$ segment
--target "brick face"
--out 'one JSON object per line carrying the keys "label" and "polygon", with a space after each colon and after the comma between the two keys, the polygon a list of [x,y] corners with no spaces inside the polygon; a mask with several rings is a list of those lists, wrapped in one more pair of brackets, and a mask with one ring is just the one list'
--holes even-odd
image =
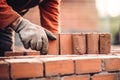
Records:
{"label": "brick face", "polygon": [[109,59],[106,59],[104,60],[105,68],[106,71],[111,71],[120,70],[120,58],[113,58]]}
{"label": "brick face", "polygon": [[9,51],[5,53],[6,58],[7,57],[12,56],[24,56],[24,52],[13,52]]}
{"label": "brick face", "polygon": [[6,58],[7,57],[12,56],[31,56],[36,55],[40,55],[40,52],[36,51],[26,52],[15,52],[9,51],[5,53]]}
{"label": "brick face", "polygon": [[23,62],[19,63],[11,63],[11,77],[12,79],[23,78],[37,77],[43,76],[43,65],[40,63],[28,63],[30,62],[26,63],[21,63]]}
{"label": "brick face", "polygon": [[73,53],[76,54],[85,54],[86,52],[86,34],[82,34],[78,33],[79,34],[75,33],[77,34],[72,34],[73,42]]}
{"label": "brick face", "polygon": [[76,60],[75,63],[75,73],[80,74],[85,73],[89,73],[100,72],[101,70],[101,59],[84,59],[86,60],[82,59],[84,60]]}
{"label": "brick face", "polygon": [[97,11],[95,3],[95,0],[73,0],[75,1],[71,0],[62,0],[61,11],[61,32],[74,32],[89,31],[96,31],[98,29],[97,27],[98,23],[97,25],[99,19],[97,18],[99,17]]}
{"label": "brick face", "polygon": [[[38,80],[61,80],[61,78],[59,77],[46,77],[48,78],[37,79]],[[35,79],[35,80],[36,80],[36,79]]]}
{"label": "brick face", "polygon": [[24,55],[28,56],[39,55],[40,55],[40,51],[32,51],[30,52],[24,52]]}
{"label": "brick face", "polygon": [[90,54],[98,54],[99,52],[99,34],[95,33],[91,33],[87,34],[87,53]]}
{"label": "brick face", "polygon": [[50,39],[49,42],[48,51],[48,55],[58,55],[59,53],[59,34],[53,34],[55,35],[57,39],[52,41]]}
{"label": "brick face", "polygon": [[0,80],[29,80],[27,79],[32,80],[120,80],[120,67],[119,62],[120,64],[120,59],[118,55],[42,55],[44,56],[41,55],[37,56],[17,56],[17,57],[15,56],[2,59],[0,57]]}
{"label": "brick face", "polygon": [[1,61],[0,62],[0,80],[8,80],[9,78],[9,64],[7,62]]}
{"label": "brick face", "polygon": [[[104,73],[102,74],[97,74],[93,76],[92,75],[92,80],[117,80],[117,75],[114,73],[110,74],[112,73],[105,73],[107,74]],[[118,80],[119,80],[119,79],[118,78]]]}
{"label": "brick face", "polygon": [[108,32],[108,34],[106,33],[104,34],[100,34],[100,54],[106,54],[110,53],[111,45],[111,36]]}
{"label": "brick face", "polygon": [[74,64],[72,60],[61,60],[59,61],[54,61],[46,62],[45,65],[45,69],[46,71],[45,72],[46,76],[59,75],[72,74],[74,73]]}
{"label": "brick face", "polygon": [[83,75],[85,76],[81,75],[76,75],[78,76],[75,75],[73,76],[66,76],[62,79],[65,80],[90,80],[90,76],[88,75]]}
{"label": "brick face", "polygon": [[72,35],[70,34],[60,34],[60,53],[61,55],[72,54],[73,53],[72,50]]}

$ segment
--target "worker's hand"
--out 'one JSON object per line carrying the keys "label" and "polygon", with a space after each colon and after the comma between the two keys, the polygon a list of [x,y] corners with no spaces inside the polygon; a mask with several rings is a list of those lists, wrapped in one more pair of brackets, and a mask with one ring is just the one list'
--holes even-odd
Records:
{"label": "worker's hand", "polygon": [[51,32],[38,25],[34,24],[27,20],[23,18],[20,18],[20,19],[17,25],[15,26],[14,30],[18,33],[23,44],[26,49],[31,48],[33,50],[41,51],[42,54],[47,54],[48,48],[48,39],[55,40],[56,38]]}

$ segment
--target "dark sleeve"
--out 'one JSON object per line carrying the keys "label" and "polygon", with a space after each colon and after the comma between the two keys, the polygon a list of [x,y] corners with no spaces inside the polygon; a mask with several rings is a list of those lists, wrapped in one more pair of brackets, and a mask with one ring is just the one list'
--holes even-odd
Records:
{"label": "dark sleeve", "polygon": [[0,28],[4,28],[8,26],[9,25],[19,17],[21,16],[15,12],[11,7],[7,5],[6,0],[0,0]]}

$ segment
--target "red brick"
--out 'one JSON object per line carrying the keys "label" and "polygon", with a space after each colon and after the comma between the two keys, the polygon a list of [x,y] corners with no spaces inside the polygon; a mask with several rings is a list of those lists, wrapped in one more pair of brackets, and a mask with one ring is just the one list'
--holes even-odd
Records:
{"label": "red brick", "polygon": [[72,34],[73,42],[73,53],[76,54],[85,54],[86,52],[86,34],[82,34],[84,33],[80,34]]}
{"label": "red brick", "polygon": [[40,51],[33,51],[29,52],[24,52],[24,55],[29,56],[40,55]]}
{"label": "red brick", "polygon": [[73,76],[66,76],[65,75],[64,80],[90,80],[90,76],[88,75],[75,75]]}
{"label": "red brick", "polygon": [[24,52],[17,52],[7,51],[9,52],[5,52],[5,56],[7,57],[12,56],[24,56]]}
{"label": "red brick", "polygon": [[108,32],[108,34],[106,33],[104,34],[100,34],[100,54],[106,54],[110,53],[111,47],[111,36]]}
{"label": "red brick", "polygon": [[5,60],[10,63],[10,66],[11,70],[10,68],[11,73],[11,77],[12,79],[25,78],[39,77],[43,76],[43,66],[42,62],[32,59],[12,59],[8,60]]}
{"label": "red brick", "polygon": [[60,34],[60,53],[61,55],[72,54],[72,35],[70,34]]}
{"label": "red brick", "polygon": [[77,74],[82,73],[80,74],[85,73],[89,73],[100,72],[101,70],[101,59],[83,59],[79,60],[76,60],[75,63],[75,71]]}
{"label": "red brick", "polygon": [[113,58],[109,59],[105,59],[104,62],[105,70],[107,71],[111,71],[120,70],[120,58]]}
{"label": "red brick", "polygon": [[46,71],[45,72],[46,76],[50,76],[59,75],[72,74],[74,73],[74,64],[72,60],[57,60],[53,61],[45,62],[45,69]]}
{"label": "red brick", "polygon": [[47,77],[45,78],[41,78],[38,80],[61,80],[60,77]]}
{"label": "red brick", "polygon": [[117,74],[117,79],[120,79],[120,70]]}
{"label": "red brick", "polygon": [[88,33],[87,36],[87,53],[90,54],[98,54],[99,52],[99,34],[95,33]]}
{"label": "red brick", "polygon": [[0,57],[0,61],[2,61],[6,59],[13,59],[15,57]]}
{"label": "red brick", "polygon": [[35,51],[27,52],[15,52],[9,51],[5,53],[6,58],[7,57],[14,56],[31,56],[36,55],[40,55],[40,52]]}
{"label": "red brick", "polygon": [[48,51],[48,55],[58,55],[59,53],[59,34],[53,34],[56,36],[57,40],[50,41],[49,39],[49,42]]}
{"label": "red brick", "polygon": [[9,80],[9,64],[7,62],[1,61],[0,62],[0,80]]}
{"label": "red brick", "polygon": [[[93,77],[92,75],[92,80],[117,80],[117,75],[114,73],[105,73],[101,74],[95,74]],[[118,78],[118,80],[119,80],[119,79]]]}

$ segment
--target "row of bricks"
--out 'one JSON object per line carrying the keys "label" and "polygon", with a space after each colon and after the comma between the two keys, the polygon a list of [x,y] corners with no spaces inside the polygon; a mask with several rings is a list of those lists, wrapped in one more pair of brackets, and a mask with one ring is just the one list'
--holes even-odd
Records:
{"label": "row of bricks", "polygon": [[113,72],[115,73],[109,73],[105,72],[107,73],[104,72],[102,73],[97,73],[99,74],[95,73],[94,75],[90,76],[90,74],[86,75],[72,75],[60,77],[52,77],[40,78],[28,79],[31,80],[120,80],[120,73],[119,72],[117,73]]}
{"label": "row of bricks", "polygon": [[77,33],[73,34],[60,34],[60,54],[108,54],[110,53],[111,45],[111,35],[108,33]]}
{"label": "row of bricks", "polygon": [[[78,33],[74,34],[58,34],[56,35],[57,39],[58,40],[53,41],[49,41],[48,54],[51,55],[57,55],[61,54],[59,55],[74,54],[108,54],[110,53],[111,43],[111,35],[108,33],[101,34],[97,33]],[[17,54],[11,54],[11,52],[8,52],[4,55],[7,56],[14,56],[27,55],[37,55],[41,54],[39,52],[35,54],[34,53],[33,51],[33,53],[27,52],[29,53],[25,52],[27,53],[23,52],[22,53],[18,52],[12,52]]]}
{"label": "row of bricks", "polygon": [[104,71],[105,72],[112,72],[117,71],[115,72],[120,72],[120,56],[110,55],[85,55],[66,55],[56,56],[50,55],[52,56],[27,56],[19,57],[21,56],[15,57],[3,58],[0,61],[0,80],[8,79],[13,78],[11,79],[26,78],[43,77],[56,76],[60,76],[74,74],[84,74],[95,73],[99,73]]}

